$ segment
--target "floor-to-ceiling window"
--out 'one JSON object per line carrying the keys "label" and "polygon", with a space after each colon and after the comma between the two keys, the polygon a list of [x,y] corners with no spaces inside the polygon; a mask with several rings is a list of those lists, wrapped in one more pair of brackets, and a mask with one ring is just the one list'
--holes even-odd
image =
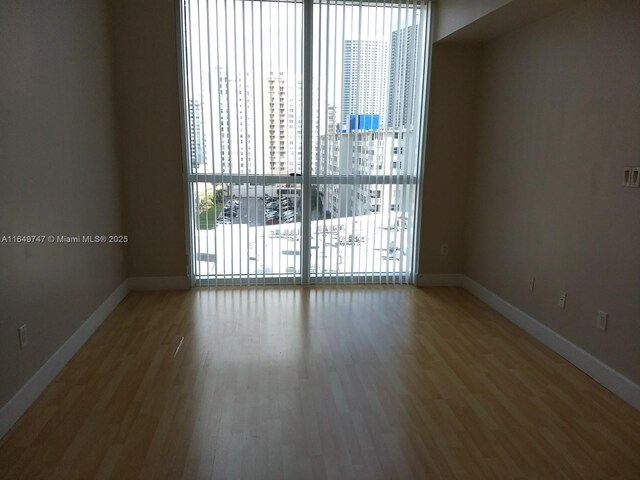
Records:
{"label": "floor-to-ceiling window", "polygon": [[327,1],[183,0],[181,6],[184,118],[189,204],[192,272],[198,285],[295,283],[411,283],[415,267],[418,184],[421,172],[429,7],[424,0],[405,3]]}

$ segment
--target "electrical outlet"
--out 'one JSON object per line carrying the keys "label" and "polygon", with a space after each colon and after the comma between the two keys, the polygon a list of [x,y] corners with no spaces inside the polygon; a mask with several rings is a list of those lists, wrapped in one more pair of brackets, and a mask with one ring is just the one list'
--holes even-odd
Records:
{"label": "electrical outlet", "polygon": [[599,330],[606,331],[607,326],[608,314],[607,312],[602,311],[598,311],[598,316],[596,326]]}
{"label": "electrical outlet", "polygon": [[18,328],[19,339],[20,349],[24,349],[28,343],[27,328],[26,324],[24,324]]}
{"label": "electrical outlet", "polygon": [[529,282],[529,289],[532,293],[534,291],[535,285],[535,277],[530,277]]}
{"label": "electrical outlet", "polygon": [[448,244],[441,244],[440,253],[442,255],[448,255],[449,248]]}
{"label": "electrical outlet", "polygon": [[565,309],[565,308],[567,293],[563,291],[561,291],[559,295],[557,304],[561,309]]}

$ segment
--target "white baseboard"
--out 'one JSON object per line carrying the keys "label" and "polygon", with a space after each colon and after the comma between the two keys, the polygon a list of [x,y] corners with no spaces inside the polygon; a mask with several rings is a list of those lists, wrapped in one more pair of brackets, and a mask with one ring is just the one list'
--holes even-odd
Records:
{"label": "white baseboard", "polygon": [[125,279],[109,296],[48,360],[0,410],[0,439],[4,436],[81,347],[108,316],[113,311],[129,292],[128,283]]}
{"label": "white baseboard", "polygon": [[464,275],[460,274],[419,274],[417,277],[417,286],[462,286]]}
{"label": "white baseboard", "polygon": [[573,364],[606,388],[640,411],[640,385],[627,378],[586,351],[571,342],[556,332],[501,298],[483,286],[464,275],[461,286],[524,330]]}
{"label": "white baseboard", "polygon": [[191,287],[188,277],[184,276],[151,276],[149,277],[131,277],[128,281],[129,289],[133,291],[171,290],[189,290]]}
{"label": "white baseboard", "polygon": [[[640,411],[640,386],[613,369],[587,352],[501,298],[486,288],[462,274],[420,274],[417,280],[419,286],[461,286],[490,306],[531,335],[565,358],[628,403]],[[173,277],[134,277],[127,280],[117,287],[114,291],[5,405],[0,408],[0,439],[4,436],[106,318],[125,297],[130,290],[180,290],[189,289],[190,285],[187,277],[177,276]]]}
{"label": "white baseboard", "polygon": [[185,290],[190,288],[190,282],[186,276],[169,276],[167,277],[135,277],[127,279],[112,292],[109,296],[67,340],[0,410],[0,439],[6,434],[42,392],[108,316],[126,296],[132,290]]}

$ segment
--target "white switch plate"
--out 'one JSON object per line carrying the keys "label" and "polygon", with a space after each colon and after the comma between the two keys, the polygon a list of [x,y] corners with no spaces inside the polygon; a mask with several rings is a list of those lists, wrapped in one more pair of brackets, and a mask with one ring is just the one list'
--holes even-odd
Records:
{"label": "white switch plate", "polygon": [[598,315],[596,327],[600,330],[605,331],[607,327],[608,313],[603,311],[598,311]]}
{"label": "white switch plate", "polygon": [[637,166],[632,168],[631,175],[630,186],[632,187],[636,187],[636,188],[640,187],[640,167]]}
{"label": "white switch plate", "polygon": [[567,293],[562,291],[561,291],[558,298],[558,306],[563,309],[565,308]]}
{"label": "white switch plate", "polygon": [[27,331],[27,327],[26,324],[24,324],[18,328],[19,338],[20,349],[24,349],[28,343]]}
{"label": "white switch plate", "polygon": [[631,185],[631,178],[633,167],[629,166],[625,166],[624,168],[623,166],[623,176],[622,185],[626,187],[632,186]]}

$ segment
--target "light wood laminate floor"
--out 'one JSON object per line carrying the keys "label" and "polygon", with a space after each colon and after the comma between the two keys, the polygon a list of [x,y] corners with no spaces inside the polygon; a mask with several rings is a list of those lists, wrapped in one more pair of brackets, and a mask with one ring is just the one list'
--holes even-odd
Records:
{"label": "light wood laminate floor", "polygon": [[532,478],[640,478],[640,413],[460,288],[336,287],[197,290],[187,292],[131,293],[0,443],[0,479],[142,478],[157,479],[327,478],[331,479]]}

